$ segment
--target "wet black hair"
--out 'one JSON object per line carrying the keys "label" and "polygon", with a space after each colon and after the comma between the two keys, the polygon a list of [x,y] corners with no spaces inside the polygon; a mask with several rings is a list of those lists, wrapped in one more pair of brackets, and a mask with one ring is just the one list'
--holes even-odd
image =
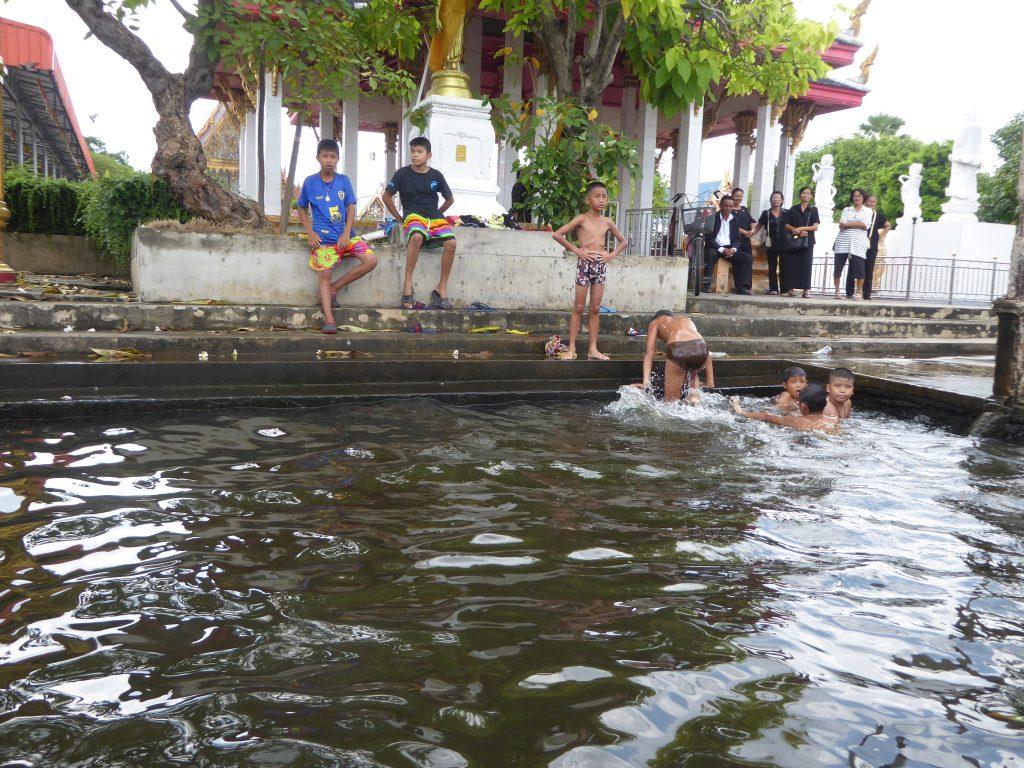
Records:
{"label": "wet black hair", "polygon": [[339,144],[334,139],[323,139],[318,142],[316,155],[318,155],[325,151],[333,151],[336,155],[340,154]]}
{"label": "wet black hair", "polygon": [[666,309],[661,309],[663,310],[658,310],[655,314],[653,319],[657,319],[664,316],[672,317],[675,314],[671,311]]}
{"label": "wet black hair", "polygon": [[852,371],[844,367],[839,367],[832,370],[829,374],[828,380],[830,384],[835,381],[843,380],[854,381],[854,375]]}
{"label": "wet black hair", "polygon": [[422,147],[430,154],[432,150],[430,141],[425,137],[421,136],[412,139],[409,143],[409,147]]}
{"label": "wet black hair", "polygon": [[797,398],[798,403],[806,405],[809,413],[814,414],[822,413],[826,406],[827,402],[827,395],[823,386],[817,383],[813,383],[802,389]]}
{"label": "wet black hair", "polygon": [[596,180],[587,183],[585,194],[589,195],[591,191],[598,188],[605,189],[607,192],[607,187],[603,182]]}
{"label": "wet black hair", "polygon": [[806,372],[802,368],[794,366],[795,367],[790,367],[784,370],[782,374],[782,381],[785,382],[794,377],[802,377],[806,378]]}

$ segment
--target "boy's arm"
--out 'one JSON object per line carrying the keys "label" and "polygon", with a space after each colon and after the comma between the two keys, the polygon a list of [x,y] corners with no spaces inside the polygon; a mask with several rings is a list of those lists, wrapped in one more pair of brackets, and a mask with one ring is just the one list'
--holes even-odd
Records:
{"label": "boy's arm", "polygon": [[715,386],[714,378],[713,361],[709,354],[705,371],[705,380],[707,388],[714,388]]}
{"label": "boy's arm", "polygon": [[348,244],[351,238],[356,216],[356,205],[353,203],[349,203],[346,207],[345,227],[339,243],[343,247]]}
{"label": "boy's arm", "polygon": [[642,365],[643,379],[639,386],[643,388],[651,387],[651,375],[653,363],[653,359],[657,344],[658,337],[655,327],[655,321],[652,321],[649,325],[647,332],[647,341]]}
{"label": "boy's arm", "polygon": [[447,209],[451,207],[454,202],[454,196],[449,194],[444,200],[442,204],[438,208],[440,214],[444,214]]}
{"label": "boy's arm", "polygon": [[610,222],[609,226],[609,230],[617,242],[616,248],[605,258],[601,259],[601,261],[606,262],[611,260],[622,254],[628,245],[628,241],[618,229],[614,222]]}
{"label": "boy's arm", "polygon": [[300,223],[307,235],[308,241],[311,248],[317,248],[322,244],[318,234],[313,230],[308,212],[306,207],[298,207],[298,214]]}
{"label": "boy's arm", "polygon": [[729,399],[734,411],[734,412],[749,419],[761,421],[780,426],[785,425],[785,418],[774,414],[759,412],[752,412],[746,411],[740,406],[738,398],[735,396]]}
{"label": "boy's arm", "polygon": [[393,193],[389,190],[385,189],[382,195],[382,201],[384,202],[385,206],[397,222],[401,222],[402,218],[394,202]]}
{"label": "boy's arm", "polygon": [[552,236],[554,240],[566,249],[580,258],[587,258],[585,254],[568,240],[566,236],[569,232],[574,231],[579,224],[583,216],[577,216],[554,232]]}

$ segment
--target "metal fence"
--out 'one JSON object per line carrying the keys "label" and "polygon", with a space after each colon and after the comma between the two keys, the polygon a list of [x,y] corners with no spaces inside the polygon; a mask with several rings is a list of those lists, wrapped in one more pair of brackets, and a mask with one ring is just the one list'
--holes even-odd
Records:
{"label": "metal fence", "polygon": [[692,231],[694,224],[702,213],[703,209],[682,197],[675,206],[668,207],[633,209],[626,209],[622,223],[622,232],[629,242],[625,254],[630,255],[660,257],[681,255],[684,243],[684,233]]}

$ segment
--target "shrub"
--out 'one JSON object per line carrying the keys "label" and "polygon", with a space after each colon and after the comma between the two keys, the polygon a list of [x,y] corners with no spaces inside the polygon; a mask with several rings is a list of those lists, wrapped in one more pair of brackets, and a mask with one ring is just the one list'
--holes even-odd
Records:
{"label": "shrub", "polygon": [[78,212],[86,233],[101,256],[121,265],[130,262],[132,233],[141,223],[157,219],[170,219],[185,222],[189,215],[173,200],[167,183],[147,173],[137,172],[123,177],[109,176],[86,183],[90,188],[82,196],[82,204]]}
{"label": "shrub", "polygon": [[5,178],[6,204],[11,213],[6,231],[35,234],[81,235],[85,233],[78,215],[82,188],[87,183],[41,177],[20,166],[9,169]]}

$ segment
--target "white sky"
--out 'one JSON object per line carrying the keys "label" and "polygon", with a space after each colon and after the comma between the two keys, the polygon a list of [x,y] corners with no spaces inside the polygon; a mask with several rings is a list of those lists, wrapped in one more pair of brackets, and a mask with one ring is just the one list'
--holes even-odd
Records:
{"label": "white sky", "polygon": [[[801,146],[808,149],[839,136],[851,135],[868,115],[884,111],[904,118],[906,132],[925,141],[950,139],[959,133],[966,111],[975,110],[986,138],[985,163],[987,171],[997,164],[997,155],[986,137],[1024,108],[1024,86],[1020,81],[1019,66],[1024,20],[1024,0],[980,0],[977,6],[963,4],[963,0],[874,0],[862,24],[863,47],[857,62],[879,42],[880,48],[863,107],[814,118]],[[86,27],[62,0],[7,0],[0,8],[1,16],[46,28],[52,37],[83,133],[101,138],[114,150],[125,150],[134,166],[148,169],[155,147],[152,130],[156,117],[150,96],[133,68],[95,39],[85,39]],[[190,37],[181,29],[180,18],[167,1],[143,12],[141,33],[156,55],[172,70],[181,71],[186,65]],[[383,175],[383,139],[377,134],[361,134],[360,198],[373,192]],[[705,142],[701,176],[706,180],[719,180],[724,169],[732,169],[734,139],[724,137]],[[804,16],[823,20],[830,17],[836,4],[830,0],[796,0]],[[298,178],[315,170],[314,151],[303,143]],[[209,113],[212,102],[198,102],[193,111],[193,122],[198,128]],[[282,157],[290,154],[291,131],[284,130]],[[856,66],[839,74],[856,76]],[[850,8],[857,0],[844,0]]]}

